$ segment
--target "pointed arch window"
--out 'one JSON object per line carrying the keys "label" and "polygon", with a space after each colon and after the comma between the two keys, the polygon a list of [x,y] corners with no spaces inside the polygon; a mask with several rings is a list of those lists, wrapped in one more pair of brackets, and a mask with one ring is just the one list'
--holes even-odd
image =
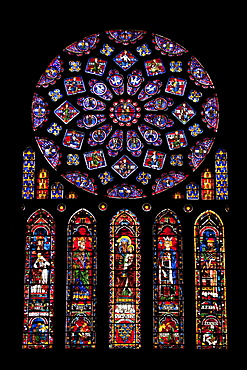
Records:
{"label": "pointed arch window", "polygon": [[140,224],[136,216],[130,210],[124,209],[116,213],[110,223],[110,320],[109,343],[109,348],[140,348],[141,344],[141,330],[140,307],[140,268],[141,258],[140,251],[141,247],[140,242]]}
{"label": "pointed arch window", "polygon": [[66,295],[66,325],[65,348],[84,348],[89,347],[94,348],[96,344],[96,331],[95,327],[96,309],[96,290],[97,276],[96,221],[93,215],[85,209],[81,209],[73,214],[69,221],[68,226],[67,255],[67,272]]}
{"label": "pointed arch window", "polygon": [[195,222],[194,233],[195,278],[196,319],[196,347],[199,349],[210,349],[214,348],[227,349],[227,331],[226,296],[225,267],[225,255],[224,226],[222,220],[215,212],[208,210],[200,215]]}
{"label": "pointed arch window", "polygon": [[153,247],[154,263],[153,286],[153,293],[154,315],[153,320],[154,338],[154,348],[184,348],[184,309],[183,286],[183,271],[182,248],[182,231],[180,222],[176,214],[169,209],[165,209],[156,216],[153,228]]}
{"label": "pointed arch window", "polygon": [[38,348],[36,349],[52,348],[53,342],[53,328],[54,306],[54,292],[55,270],[54,266],[55,250],[55,225],[54,220],[50,213],[43,209],[39,209],[31,215],[27,221],[26,242],[26,247],[24,287],[24,318],[23,341],[23,348]]}

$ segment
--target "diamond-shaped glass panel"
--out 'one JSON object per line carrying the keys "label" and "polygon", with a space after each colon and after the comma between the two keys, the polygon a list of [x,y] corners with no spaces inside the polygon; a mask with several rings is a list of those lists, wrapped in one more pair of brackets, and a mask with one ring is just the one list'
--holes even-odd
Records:
{"label": "diamond-shaped glass panel", "polygon": [[138,167],[128,156],[124,155],[112,166],[113,167],[111,168],[123,178],[126,178],[132,174]]}
{"label": "diamond-shaped glass panel", "polygon": [[185,124],[192,118],[193,118],[196,113],[196,112],[187,102],[183,102],[177,106],[172,112],[172,113],[178,120],[184,124]]}
{"label": "diamond-shaped glass panel", "polygon": [[58,118],[59,117],[65,124],[67,124],[75,117],[81,112],[73,106],[70,102],[66,101],[64,101],[58,108],[54,110],[54,112]]}
{"label": "diamond-shaped glass panel", "polygon": [[124,50],[118,54],[113,60],[124,70],[125,70],[129,69],[132,65],[138,61],[138,60],[133,54],[126,50]]}

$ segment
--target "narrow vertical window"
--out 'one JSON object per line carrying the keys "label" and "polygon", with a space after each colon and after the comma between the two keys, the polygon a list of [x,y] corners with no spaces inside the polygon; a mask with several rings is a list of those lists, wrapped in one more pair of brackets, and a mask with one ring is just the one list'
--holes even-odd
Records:
{"label": "narrow vertical window", "polygon": [[23,348],[35,348],[39,349],[52,348],[53,342],[53,327],[54,305],[54,285],[55,273],[54,269],[55,247],[55,226],[53,218],[48,212],[43,209],[39,209],[31,215],[27,221],[26,242],[25,274],[24,281],[24,319],[23,342]]}
{"label": "narrow vertical window", "polygon": [[110,319],[109,348],[141,348],[141,340],[140,299],[140,261],[141,257],[140,252],[140,225],[136,216],[130,210],[124,209],[116,214],[112,219],[110,225]]}
{"label": "narrow vertical window", "polygon": [[35,189],[35,153],[33,149],[29,147],[23,152],[23,169],[22,194],[22,198],[25,199],[34,199]]}
{"label": "narrow vertical window", "polygon": [[96,312],[96,293],[97,271],[96,233],[96,221],[93,215],[85,209],[81,209],[73,214],[69,221],[68,226],[67,255],[67,272],[66,295],[66,325],[65,348],[85,348],[89,347],[94,348],[96,344],[96,330],[95,326]]}
{"label": "narrow vertical window", "polygon": [[41,169],[38,173],[37,175],[36,196],[37,199],[49,199],[49,172],[45,169]]}
{"label": "narrow vertical window", "polygon": [[182,249],[182,234],[181,225],[176,215],[173,211],[166,209],[159,213],[155,219],[153,230],[153,255],[154,263],[153,286],[153,298],[154,308],[153,327],[154,331],[153,338],[154,348],[184,348],[184,309],[183,286],[183,272]]}
{"label": "narrow vertical window", "polygon": [[201,178],[201,198],[204,200],[213,200],[214,198],[214,177],[212,173],[209,169],[205,169],[202,173]]}
{"label": "narrow vertical window", "polygon": [[220,149],[216,152],[215,157],[215,173],[216,193],[216,200],[221,200],[228,199],[228,172],[227,157],[227,153],[224,149]]}
{"label": "narrow vertical window", "polygon": [[195,277],[196,320],[196,345],[197,349],[227,349],[227,328],[226,305],[225,259],[224,230],[223,223],[219,216],[213,211],[207,210],[198,217],[195,223],[194,232]]}

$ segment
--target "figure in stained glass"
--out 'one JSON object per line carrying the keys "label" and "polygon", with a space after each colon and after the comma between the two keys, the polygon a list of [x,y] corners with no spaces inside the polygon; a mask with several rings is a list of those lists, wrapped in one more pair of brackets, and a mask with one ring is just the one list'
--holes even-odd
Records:
{"label": "figure in stained glass", "polygon": [[100,34],[93,34],[91,35],[86,37],[81,40],[78,41],[73,43],[65,48],[64,51],[68,53],[70,55],[76,54],[78,57],[83,55],[85,54],[89,54],[93,48],[94,50],[96,46],[99,41],[99,38]]}
{"label": "figure in stained glass", "polygon": [[183,96],[184,94],[187,82],[185,79],[174,77],[169,77],[165,90],[165,92],[176,95]]}
{"label": "figure in stained glass", "polygon": [[172,114],[182,123],[185,124],[190,120],[193,118],[196,113],[196,111],[186,102],[184,102],[180,104],[173,110]]}
{"label": "figure in stained glass", "polygon": [[87,168],[90,170],[101,168],[107,166],[106,161],[104,156],[104,152],[100,149],[98,150],[96,150],[84,153],[84,157],[86,164]]}
{"label": "figure in stained glass", "polygon": [[138,167],[137,166],[128,156],[124,155],[112,165],[112,169],[120,176],[123,178],[126,178],[132,174]]}
{"label": "figure in stained glass", "polygon": [[145,36],[146,31],[138,30],[108,30],[110,31],[106,31],[106,33],[110,39],[115,41],[116,43],[120,43],[124,45],[133,44],[137,42],[137,40],[141,40],[143,37],[144,34]]}
{"label": "figure in stained glass", "polygon": [[179,131],[170,132],[166,134],[166,137],[168,145],[170,150],[178,149],[182,147],[187,146],[187,138],[186,138],[184,130],[177,130]]}
{"label": "figure in stained glass", "polygon": [[198,60],[194,57],[193,58],[192,56],[191,61],[188,62],[189,67],[188,71],[190,79],[194,80],[194,81],[196,85],[200,85],[204,88],[209,88],[207,87],[214,88],[212,81],[208,73],[207,72]]}
{"label": "figure in stained glass", "polygon": [[154,59],[147,61],[144,62],[144,63],[146,70],[147,75],[149,76],[153,76],[165,73],[166,71],[161,58],[156,58],[158,59]]}
{"label": "figure in stained glass", "polygon": [[97,278],[96,273],[97,269],[96,234],[96,222],[93,216],[86,209],[81,209],[74,214],[70,219],[68,226],[67,268],[66,318],[66,325],[65,348],[84,348],[89,347],[94,348],[96,344],[95,317],[96,311],[96,284]]}
{"label": "figure in stained glass", "polygon": [[32,348],[39,349],[52,348],[53,344],[53,327],[54,305],[54,292],[55,272],[54,268],[55,254],[55,224],[53,218],[48,212],[43,209],[39,209],[31,215],[27,221],[26,246],[25,277],[24,278],[24,318],[23,341],[23,348]]}
{"label": "figure in stained glass", "polygon": [[52,60],[52,61],[48,66],[46,70],[42,75],[39,80],[37,84],[37,87],[43,87],[45,88],[56,83],[56,81],[60,79],[61,78],[61,74],[64,70],[63,66],[63,62],[61,59],[60,55],[57,56],[57,57]]}
{"label": "figure in stained glass", "polygon": [[80,150],[84,139],[85,134],[83,132],[70,129],[67,129],[64,136],[63,141],[63,145],[69,147],[73,149]]}
{"label": "figure in stained glass", "polygon": [[110,329],[109,334],[110,348],[140,348],[140,257],[140,236],[139,223],[135,215],[128,210],[125,209],[118,212],[113,218],[110,225]]}
{"label": "figure in stained glass", "polygon": [[59,107],[54,110],[54,112],[59,119],[62,120],[63,123],[67,124],[75,117],[80,113],[78,109],[73,106],[69,101],[64,101]]}
{"label": "figure in stained glass", "polygon": [[107,61],[99,58],[89,58],[86,67],[85,72],[92,74],[93,74],[101,76],[103,75],[106,67]]}
{"label": "figure in stained glass", "polygon": [[196,219],[194,231],[194,245],[195,267],[195,287],[196,309],[196,347],[199,349],[211,349],[215,348],[222,349],[227,349],[227,332],[226,309],[226,295],[225,272],[225,257],[224,234],[224,226],[222,221],[215,212],[208,210],[203,213]]}
{"label": "figure in stained glass", "polygon": [[154,348],[184,348],[184,331],[183,283],[182,243],[181,228],[180,222],[174,212],[168,209],[163,211],[156,217],[153,229],[154,275],[153,285],[154,291],[153,295],[154,313],[153,321],[154,339]]}
{"label": "figure in stained glass", "polygon": [[127,50],[124,50],[120,53],[114,58],[113,59],[117,65],[123,69],[125,71],[134,65],[138,60],[132,53]]}
{"label": "figure in stained glass", "polygon": [[82,93],[86,91],[84,83],[82,76],[73,76],[75,77],[71,77],[64,79],[64,84],[66,91],[67,95],[72,95]]}
{"label": "figure in stained glass", "polygon": [[149,167],[153,169],[157,169],[158,170],[163,168],[164,163],[166,156],[166,154],[165,153],[154,150],[148,149],[146,153],[146,154],[143,165],[145,167]]}

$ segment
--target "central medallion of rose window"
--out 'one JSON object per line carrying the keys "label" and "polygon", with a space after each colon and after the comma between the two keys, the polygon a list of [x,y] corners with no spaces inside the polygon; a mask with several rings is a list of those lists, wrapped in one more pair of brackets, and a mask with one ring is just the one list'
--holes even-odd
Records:
{"label": "central medallion of rose window", "polygon": [[139,113],[141,109],[136,102],[132,102],[132,100],[130,99],[121,99],[117,102],[114,102],[112,107],[110,109],[110,116],[112,119],[114,123],[118,123],[121,126],[130,126],[133,124],[131,123],[136,123],[141,115],[140,113]]}

